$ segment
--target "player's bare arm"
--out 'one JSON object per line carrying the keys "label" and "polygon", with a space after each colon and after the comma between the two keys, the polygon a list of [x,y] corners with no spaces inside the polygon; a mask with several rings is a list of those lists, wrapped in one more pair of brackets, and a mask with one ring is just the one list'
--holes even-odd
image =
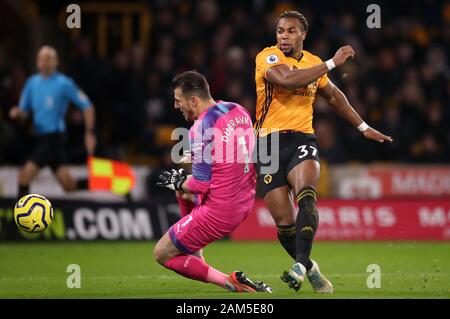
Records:
{"label": "player's bare arm", "polygon": [[87,151],[89,155],[93,155],[95,149],[96,143],[96,137],[94,132],[95,130],[95,110],[93,106],[89,106],[83,113],[85,125],[85,144]]}
{"label": "player's bare arm", "polygon": [[[330,81],[325,87],[318,90],[319,94],[326,99],[331,108],[340,116],[346,120],[354,126],[357,127],[364,123],[363,119],[360,117],[350,104],[344,93],[335,85]],[[386,141],[391,142],[394,140],[389,136],[385,135],[374,129],[370,127],[366,127],[361,133],[367,138],[382,143]]]}
{"label": "player's bare arm", "polygon": [[[309,68],[301,69],[292,69],[288,66],[284,64],[271,67],[266,71],[266,76],[269,81],[274,84],[291,90],[303,87],[315,81],[326,73],[330,71],[330,67],[325,62]],[[351,46],[344,46],[339,48],[332,59],[335,68],[344,64],[348,59],[353,58],[355,53]]]}

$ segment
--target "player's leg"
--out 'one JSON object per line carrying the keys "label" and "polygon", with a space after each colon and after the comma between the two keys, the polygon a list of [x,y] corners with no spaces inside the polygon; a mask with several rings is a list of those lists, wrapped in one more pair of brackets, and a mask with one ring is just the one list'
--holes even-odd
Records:
{"label": "player's leg", "polygon": [[311,252],[313,240],[318,223],[318,217],[316,205],[316,195],[315,190],[317,186],[318,179],[320,172],[320,167],[318,162],[312,159],[303,161],[292,168],[288,174],[288,180],[294,191],[297,195],[296,198],[298,203],[299,209],[296,220],[295,234],[296,238],[296,261],[290,270],[283,272],[281,279],[287,283],[289,287],[295,289],[296,291],[300,289],[306,275],[307,271],[311,269],[313,265],[309,257]]}
{"label": "player's leg", "polygon": [[29,188],[32,181],[38,173],[40,169],[38,165],[32,161],[28,160],[25,164],[21,169],[18,176],[18,180],[19,188],[18,193],[20,198],[28,194],[29,194]]}
{"label": "player's leg", "polygon": [[283,280],[290,282],[288,277],[296,279],[294,283],[291,281],[292,288],[298,290],[306,274],[315,292],[320,293],[333,293],[333,285],[322,275],[316,262],[310,259],[313,241],[318,227],[319,219],[317,208],[317,196],[316,191],[320,175],[320,165],[318,161],[314,159],[308,159],[295,166],[288,174],[288,180],[296,194],[296,199],[299,209],[296,221],[296,262],[289,272],[283,273]]}
{"label": "player's leg", "polygon": [[[195,199],[193,194],[188,194],[177,191],[175,192],[177,201],[179,206],[180,212],[181,217],[183,217],[191,213],[191,212],[195,206]],[[201,248],[200,250],[192,254],[204,260],[203,251]]]}
{"label": "player's leg", "polygon": [[41,168],[47,165],[49,161],[52,151],[49,135],[44,135],[37,138],[36,142],[36,146],[34,147],[33,151],[23,167],[22,168],[19,173],[18,179],[19,189],[19,198],[29,193],[29,188],[32,181],[36,176]]}
{"label": "player's leg", "polygon": [[191,254],[187,254],[177,248],[172,242],[168,231],[158,242],[154,250],[154,257],[156,261],[167,268],[172,270],[185,277],[195,280],[214,284],[225,289],[235,292],[256,292],[259,288],[258,284],[251,281],[241,272],[234,272],[229,276],[207,264],[204,260]]}
{"label": "player's leg", "polygon": [[88,189],[88,180],[85,178],[78,179],[74,179],[71,174],[68,165],[68,156],[66,151],[65,138],[64,133],[53,134],[51,139],[52,155],[51,159],[49,164],[55,174],[58,181],[65,191],[68,192]]}
{"label": "player's leg", "polygon": [[168,232],[159,240],[154,250],[154,257],[157,262],[181,275],[191,279],[214,284],[231,291],[242,292],[270,291],[269,287],[263,283],[253,282],[249,280],[245,274],[241,272],[234,272],[229,276],[205,263],[203,259],[193,255],[193,252],[197,251],[208,244],[224,236],[219,237],[203,230],[201,226],[205,225],[205,221],[200,216],[197,221],[197,215],[192,214],[184,217],[170,228]]}
{"label": "player's leg", "polygon": [[[277,145],[273,144],[271,135],[258,139],[258,162],[257,166],[258,174],[258,185],[261,191],[266,204],[277,227],[277,236],[280,243],[290,256],[295,260],[296,254],[295,223],[293,202],[290,194],[288,182],[286,176],[286,166],[295,147],[291,142],[288,134],[280,133]],[[270,156],[270,161],[264,160],[264,156]],[[274,163],[278,163],[278,167],[271,167]]]}
{"label": "player's leg", "polygon": [[315,160],[306,160],[294,167],[288,174],[288,180],[294,191],[299,208],[296,220],[296,261],[304,265],[307,271],[312,268],[312,262],[309,257],[311,252],[313,240],[318,226],[317,196],[316,191],[320,175],[320,164]]}
{"label": "player's leg", "polygon": [[212,283],[220,286],[226,288],[225,284],[227,276],[208,265],[203,259],[191,254],[187,254],[176,247],[172,242],[168,231],[158,242],[155,247],[153,252],[154,258],[157,262],[185,277],[195,280]]}
{"label": "player's leg", "polygon": [[68,192],[80,190],[84,190],[88,189],[88,183],[87,179],[83,179],[75,180],[72,176],[70,172],[69,167],[65,165],[60,165],[54,170],[55,172],[56,177],[58,181],[66,192]]}
{"label": "player's leg", "polygon": [[274,189],[268,192],[264,197],[266,204],[277,227],[277,236],[280,243],[290,256],[295,260],[296,258],[296,242],[295,227],[294,208],[291,194],[287,185],[285,185]]}
{"label": "player's leg", "polygon": [[228,275],[225,274],[208,265],[203,259],[188,253],[177,248],[173,243],[168,232],[157,242],[153,254],[156,261],[167,268],[172,270],[185,277],[195,280],[214,284],[226,289],[230,289],[227,284]]}

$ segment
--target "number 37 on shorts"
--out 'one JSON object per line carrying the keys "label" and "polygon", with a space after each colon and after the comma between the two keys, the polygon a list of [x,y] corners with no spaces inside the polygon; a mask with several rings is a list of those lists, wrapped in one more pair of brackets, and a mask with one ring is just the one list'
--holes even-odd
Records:
{"label": "number 37 on shorts", "polygon": [[309,155],[311,157],[315,158],[317,155],[317,148],[311,145],[305,145],[307,144],[298,146],[299,156],[298,154],[299,159],[301,159]]}

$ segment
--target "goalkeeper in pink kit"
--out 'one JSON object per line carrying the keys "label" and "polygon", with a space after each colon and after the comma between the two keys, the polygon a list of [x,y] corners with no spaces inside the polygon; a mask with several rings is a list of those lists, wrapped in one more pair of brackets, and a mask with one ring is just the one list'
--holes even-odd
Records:
{"label": "goalkeeper in pink kit", "polygon": [[158,178],[157,185],[178,191],[195,195],[195,206],[190,213],[181,218],[157,243],[154,250],[154,257],[157,262],[187,278],[214,284],[234,292],[272,292],[265,283],[251,280],[240,270],[227,275],[206,264],[204,260],[197,252],[212,242],[228,235],[248,216],[252,209],[255,195],[256,175],[251,159],[255,141],[250,115],[243,107],[235,103],[213,100],[210,94],[209,86],[203,75],[194,71],[188,71],[176,75],[171,85],[174,90],[175,108],[181,111],[186,120],[196,120],[189,132],[191,151],[192,175],[187,175],[183,169],[163,172]]}

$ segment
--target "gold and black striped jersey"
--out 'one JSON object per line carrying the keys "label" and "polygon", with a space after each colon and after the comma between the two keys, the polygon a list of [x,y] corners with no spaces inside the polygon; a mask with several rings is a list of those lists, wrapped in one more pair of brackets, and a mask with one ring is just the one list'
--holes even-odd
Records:
{"label": "gold and black striped jersey", "polygon": [[282,51],[276,46],[272,46],[266,48],[259,53],[256,58],[256,69],[255,74],[257,102],[256,103],[256,115],[255,130],[257,135],[264,136],[273,131],[289,130],[307,133],[315,133],[312,126],[313,112],[313,103],[315,99],[317,88],[324,88],[328,83],[328,78],[326,74],[315,81],[304,87],[292,90],[285,89],[269,82],[266,77],[267,70],[271,67],[283,64],[288,65],[291,69],[298,68],[308,68],[323,63],[321,59],[305,50],[301,50],[303,54],[300,60],[290,57],[286,57]]}

